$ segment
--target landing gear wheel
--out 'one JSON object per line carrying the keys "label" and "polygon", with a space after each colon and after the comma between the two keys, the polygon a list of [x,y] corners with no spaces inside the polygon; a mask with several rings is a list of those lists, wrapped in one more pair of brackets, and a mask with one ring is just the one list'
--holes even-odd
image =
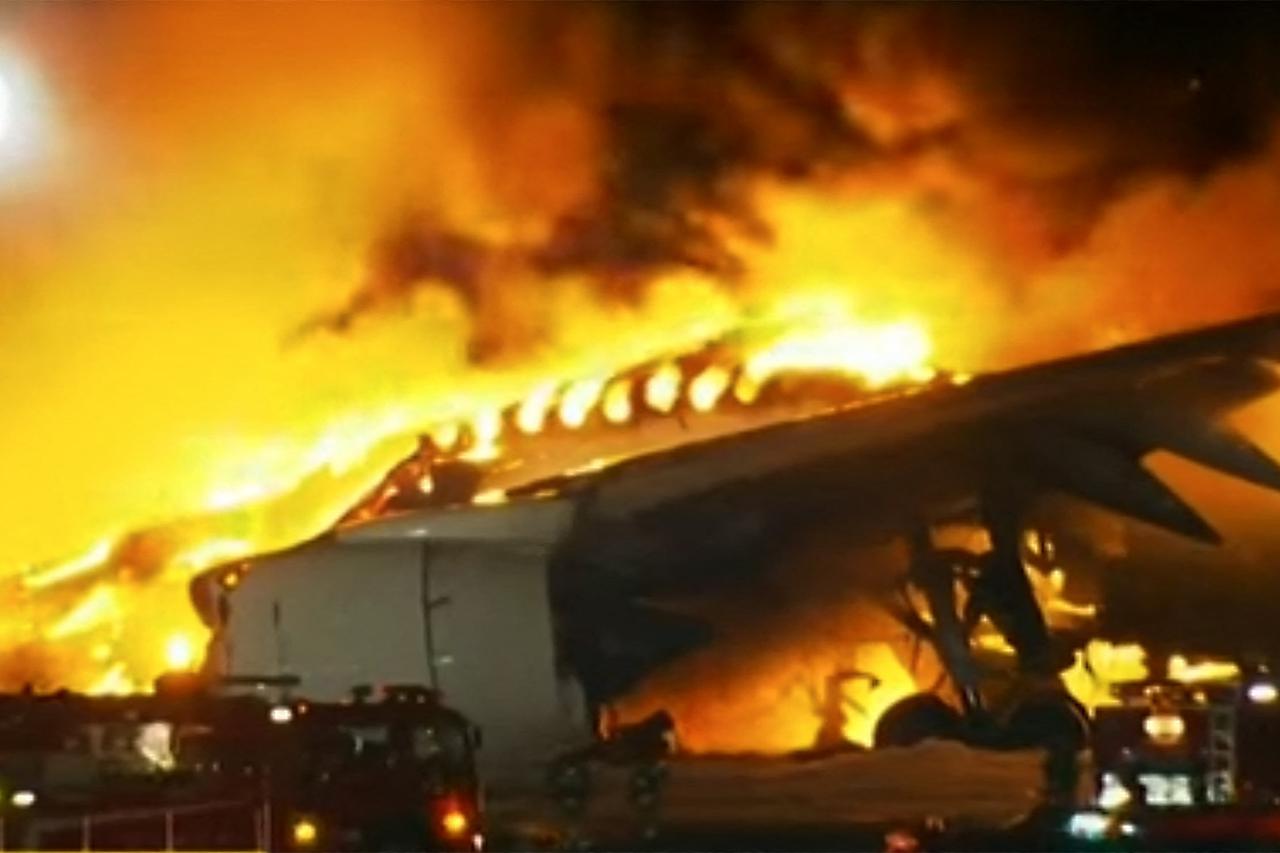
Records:
{"label": "landing gear wheel", "polygon": [[1008,717],[1004,729],[1004,743],[1007,748],[1042,748],[1047,752],[1044,767],[1045,791],[1048,801],[1062,804],[1071,803],[1080,779],[1079,753],[1088,747],[1090,736],[1090,721],[1084,707],[1066,694],[1050,694],[1030,698],[1019,704]]}
{"label": "landing gear wheel", "polygon": [[961,716],[952,708],[936,696],[928,693],[920,693],[904,698],[888,708],[877,721],[874,733],[874,744],[876,748],[911,746],[931,738],[937,739],[960,740],[962,728]]}

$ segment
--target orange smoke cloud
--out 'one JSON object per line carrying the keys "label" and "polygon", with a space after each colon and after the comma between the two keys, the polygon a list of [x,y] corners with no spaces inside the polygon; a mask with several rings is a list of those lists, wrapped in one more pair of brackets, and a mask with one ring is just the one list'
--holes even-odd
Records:
{"label": "orange smoke cloud", "polygon": [[9,357],[0,379],[7,401],[25,415],[0,427],[8,484],[5,512],[27,520],[0,544],[0,565],[12,567],[65,554],[146,522],[203,512],[211,496],[249,486],[275,493],[316,467],[311,448],[338,443],[353,421],[376,420],[407,401],[439,406],[448,377],[464,362],[469,320],[451,298],[416,297],[406,317],[381,321],[361,339],[325,339],[290,348],[287,335],[308,313],[360,285],[368,249],[406,200],[437,214],[517,232],[521,211],[555,206],[578,183],[591,146],[556,107],[534,138],[567,156],[553,164],[519,148],[529,136],[483,125],[481,113],[508,116],[515,123],[545,120],[544,111],[508,90],[479,91],[517,76],[501,66],[502,38],[473,15],[446,7],[382,5],[359,11],[338,4],[303,14],[289,7],[154,7],[126,4],[115,9],[26,9],[11,40],[43,78],[50,138],[42,178],[1,209],[5,255],[23,261],[6,267],[0,325]]}
{"label": "orange smoke cloud", "polygon": [[1161,177],[1143,181],[1106,209],[1078,249],[1046,265],[1034,278],[1026,296],[1026,325],[1045,336],[1039,358],[1069,350],[1072,337],[1102,345],[1229,319],[1280,305],[1280,285],[1275,272],[1280,262],[1280,246],[1266,236],[1280,227],[1280,139],[1278,135],[1257,158],[1225,167],[1203,179]]}

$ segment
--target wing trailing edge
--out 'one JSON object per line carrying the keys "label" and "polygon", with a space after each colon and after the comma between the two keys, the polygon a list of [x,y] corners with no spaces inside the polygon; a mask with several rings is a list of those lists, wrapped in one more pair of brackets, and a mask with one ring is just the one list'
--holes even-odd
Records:
{"label": "wing trailing edge", "polygon": [[1222,541],[1216,530],[1174,492],[1143,466],[1138,458],[1112,444],[1067,431],[1045,428],[1025,437],[1023,443],[1044,484],[1106,507],[1115,511],[1205,543],[1218,544]]}

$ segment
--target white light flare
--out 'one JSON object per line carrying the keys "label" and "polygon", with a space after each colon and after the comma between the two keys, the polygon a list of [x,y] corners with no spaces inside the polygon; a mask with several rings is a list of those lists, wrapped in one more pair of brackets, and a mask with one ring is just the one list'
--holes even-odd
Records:
{"label": "white light flare", "polygon": [[86,552],[57,564],[29,572],[22,579],[23,585],[29,589],[41,589],[80,577],[102,566],[111,555],[116,543],[111,537],[98,542]]}
{"label": "white light flare", "polygon": [[893,323],[873,324],[852,322],[821,328],[807,328],[783,337],[768,347],[752,355],[744,366],[744,372],[752,381],[761,382],[778,373],[790,371],[838,372],[859,378],[872,388],[880,388],[896,381],[924,382],[933,377],[928,365],[931,354],[931,342],[925,329],[915,321],[905,320]]}
{"label": "white light flare", "polygon": [[165,659],[168,670],[172,672],[182,672],[191,670],[195,663],[195,650],[190,638],[183,634],[179,633],[170,636],[166,643],[165,650]]}
{"label": "white light flare", "polygon": [[559,419],[564,426],[570,429],[577,429],[584,425],[591,411],[604,391],[606,380],[597,378],[576,381],[567,389],[562,397],[558,411]]}
{"label": "white light flare", "polygon": [[0,143],[2,143],[8,135],[13,121],[14,99],[13,87],[6,76],[0,74]]}
{"label": "white light flare", "polygon": [[1278,689],[1276,684],[1268,681],[1259,681],[1249,685],[1247,692],[1248,699],[1255,704],[1270,704],[1275,703],[1280,696],[1280,689]]}
{"label": "white light flare", "polygon": [[6,45],[0,45],[0,184],[8,183],[12,179],[28,177],[31,166],[47,154],[51,142],[48,130],[48,108],[38,79],[32,68],[17,51]]}

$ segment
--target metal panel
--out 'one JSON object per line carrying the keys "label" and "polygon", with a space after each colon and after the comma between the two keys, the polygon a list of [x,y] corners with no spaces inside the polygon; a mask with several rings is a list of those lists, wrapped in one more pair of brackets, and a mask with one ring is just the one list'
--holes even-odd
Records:
{"label": "metal panel", "polygon": [[230,598],[228,629],[224,643],[227,674],[244,675],[297,674],[302,680],[299,692],[317,700],[342,699],[356,684],[427,683],[428,670],[422,623],[420,542],[379,542],[352,548],[323,539],[308,546],[258,561]]}
{"label": "metal panel", "polygon": [[482,759],[488,778],[524,777],[571,740],[586,739],[585,716],[579,697],[557,679],[552,622],[547,589],[547,553],[544,548],[496,543],[472,544],[430,544],[429,549],[429,595],[432,602],[432,637],[441,687],[446,701],[482,726],[485,740]]}
{"label": "metal panel", "polygon": [[221,640],[225,647],[224,673],[240,675],[297,674],[300,695],[323,700],[341,699],[356,684],[416,683],[437,686],[447,702],[482,728],[485,740],[480,759],[487,779],[526,782],[540,778],[547,757],[588,736],[581,695],[557,678],[552,620],[547,589],[547,550],[543,547],[500,542],[469,543],[374,540],[354,544],[327,539],[258,561],[230,596],[229,619]]}
{"label": "metal panel", "polygon": [[436,542],[521,542],[543,544],[553,543],[563,537],[571,525],[574,508],[572,500],[521,499],[493,506],[473,506],[419,510],[388,516],[339,529],[334,535],[340,542],[355,543],[415,539]]}

